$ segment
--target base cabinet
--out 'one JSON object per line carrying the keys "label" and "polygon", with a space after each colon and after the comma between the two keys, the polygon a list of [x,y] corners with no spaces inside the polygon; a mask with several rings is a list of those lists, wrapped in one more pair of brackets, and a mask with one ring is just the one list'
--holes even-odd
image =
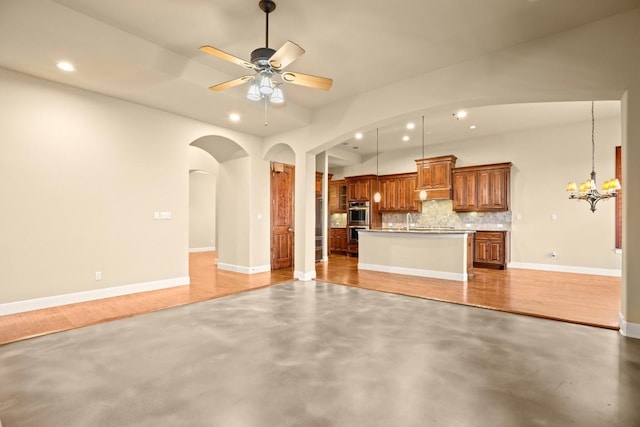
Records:
{"label": "base cabinet", "polygon": [[502,269],[506,269],[507,257],[507,233],[499,231],[479,231],[475,234],[474,257],[473,267],[485,267]]}
{"label": "base cabinet", "polygon": [[347,232],[346,228],[331,228],[329,234],[329,253],[347,253]]}

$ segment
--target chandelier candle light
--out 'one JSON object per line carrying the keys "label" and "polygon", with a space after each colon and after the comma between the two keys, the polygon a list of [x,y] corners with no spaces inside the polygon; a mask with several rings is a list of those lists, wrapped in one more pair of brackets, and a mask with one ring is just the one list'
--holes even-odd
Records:
{"label": "chandelier candle light", "polygon": [[590,204],[591,211],[595,212],[597,202],[604,199],[608,199],[617,196],[617,190],[622,189],[619,180],[615,178],[605,181],[602,186],[602,193],[597,190],[596,182],[595,161],[595,145],[594,130],[595,126],[594,113],[594,102],[592,101],[591,111],[592,123],[592,169],[590,178],[585,181],[578,186],[575,182],[569,182],[566,189],[569,194],[569,199],[584,200]]}

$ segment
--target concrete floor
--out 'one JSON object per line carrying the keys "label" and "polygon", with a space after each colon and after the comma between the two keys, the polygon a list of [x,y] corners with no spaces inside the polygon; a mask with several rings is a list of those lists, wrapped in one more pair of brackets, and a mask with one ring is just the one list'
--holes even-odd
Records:
{"label": "concrete floor", "polygon": [[4,426],[245,426],[492,426],[613,426],[640,427],[640,340],[626,339],[614,331],[318,282],[292,282],[232,296],[0,346],[0,418]]}

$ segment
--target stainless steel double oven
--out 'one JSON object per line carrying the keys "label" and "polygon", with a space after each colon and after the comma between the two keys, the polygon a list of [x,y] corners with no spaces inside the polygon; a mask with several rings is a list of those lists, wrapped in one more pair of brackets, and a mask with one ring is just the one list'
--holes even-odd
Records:
{"label": "stainless steel double oven", "polygon": [[348,241],[349,245],[357,245],[358,237],[358,230],[368,229],[370,224],[369,220],[370,210],[369,201],[353,201],[349,202],[347,222],[348,228]]}

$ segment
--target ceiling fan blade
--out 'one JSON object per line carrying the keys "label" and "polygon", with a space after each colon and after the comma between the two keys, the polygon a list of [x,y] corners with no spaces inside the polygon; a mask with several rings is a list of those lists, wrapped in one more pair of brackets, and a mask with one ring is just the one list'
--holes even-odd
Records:
{"label": "ceiling fan blade", "polygon": [[255,69],[255,66],[249,62],[246,61],[225,52],[210,46],[206,45],[200,47],[199,50],[203,52],[217,57],[222,59],[239,65],[243,67],[251,69]]}
{"label": "ceiling fan blade", "polygon": [[282,77],[283,81],[290,83],[307,87],[315,88],[324,90],[328,90],[332,87],[333,80],[329,78],[315,76],[296,72],[283,72]]}
{"label": "ceiling fan blade", "polygon": [[269,63],[273,69],[278,70],[278,71],[283,69],[293,62],[303,54],[305,53],[305,50],[298,45],[290,41],[288,41],[274,53],[269,60]]}
{"label": "ceiling fan blade", "polygon": [[209,87],[210,90],[215,91],[222,91],[226,89],[240,85],[252,80],[254,76],[243,76],[241,77],[236,79],[221,83],[220,84]]}

